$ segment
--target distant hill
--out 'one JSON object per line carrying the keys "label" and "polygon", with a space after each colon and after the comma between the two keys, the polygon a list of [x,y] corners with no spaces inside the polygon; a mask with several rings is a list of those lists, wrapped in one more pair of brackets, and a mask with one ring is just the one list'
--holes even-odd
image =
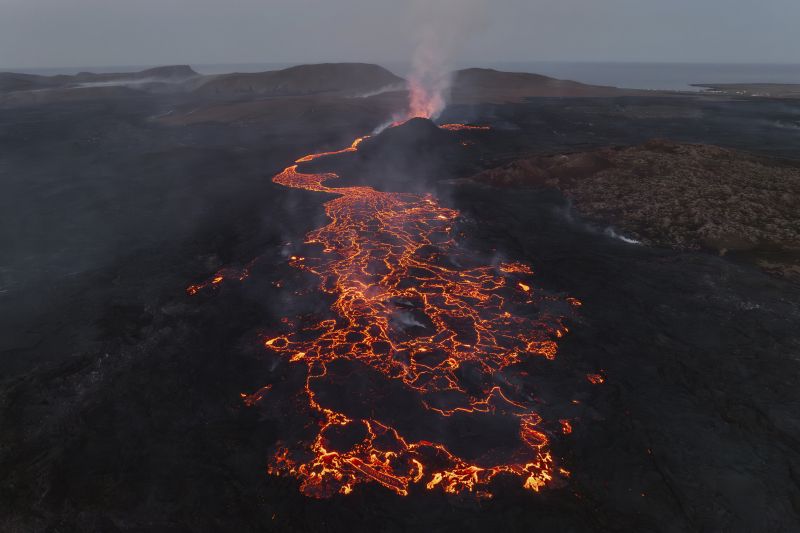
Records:
{"label": "distant hill", "polygon": [[504,72],[491,69],[472,68],[456,71],[453,76],[452,102],[497,101],[509,101],[518,100],[528,97],[602,97],[638,94],[644,94],[644,91],[625,90],[614,87],[589,85],[573,81],[561,80],[537,74],[514,72]]}
{"label": "distant hill", "polygon": [[155,83],[175,83],[182,82],[201,76],[188,65],[158,67],[136,72],[102,73],[81,72],[75,75],[65,75],[45,76],[4,72],[0,72],[0,92],[7,92],[78,87],[94,84],[115,84],[123,85],[127,83],[134,84],[146,82]]}
{"label": "distant hill", "polygon": [[184,80],[195,77],[201,76],[188,65],[175,65],[173,66],[167,66],[157,67],[134,73],[130,76],[137,79],[150,78],[164,80]]}
{"label": "distant hill", "polygon": [[228,97],[237,95],[286,96],[305,95],[323,93],[337,93],[349,96],[366,94],[388,88],[403,89],[405,81],[379,65],[356,63],[330,63],[328,64],[302,65],[281,70],[258,73],[237,73],[217,76],[199,86],[194,92],[202,95]]}
{"label": "distant hill", "polygon": [[[188,65],[164,66],[136,72],[102,73],[81,72],[75,75],[44,76],[13,73],[0,73],[0,94],[18,92],[45,90],[52,93],[48,96],[36,95],[35,102],[44,99],[62,100],[61,90],[109,86],[122,86],[152,93],[183,92],[205,99],[222,100],[242,100],[253,97],[308,96],[324,95],[332,97],[367,96],[386,91],[405,91],[407,81],[379,65],[360,63],[326,63],[291,67],[282,70],[253,73],[235,73],[211,76],[200,75]],[[451,103],[503,102],[520,101],[527,97],[603,97],[654,93],[590,85],[528,73],[498,71],[491,69],[472,68],[453,72]],[[32,99],[33,95],[24,98],[19,94],[14,97],[15,102]],[[67,95],[67,99],[74,99],[75,95]]]}
{"label": "distant hill", "polygon": [[747,84],[695,84],[694,87],[705,88],[707,93],[729,96],[740,96],[755,97],[774,98],[795,99],[800,98],[800,84],[760,83],[749,83]]}
{"label": "distant hill", "polygon": [[[205,120],[250,120],[248,113],[254,113],[260,118],[285,111],[265,101],[274,97],[309,98],[342,99],[380,95],[380,102],[372,98],[366,98],[380,108],[380,114],[388,106],[400,113],[407,104],[406,81],[379,65],[360,63],[326,63],[297,66],[269,72],[201,75],[187,65],[164,66],[136,72],[104,73],[83,72],[73,75],[44,76],[14,73],[0,73],[0,105],[22,105],[101,98],[123,98],[146,94],[183,93],[187,101],[193,101],[190,121]],[[633,95],[654,95],[654,91],[641,91],[591,85],[529,73],[500,71],[489,69],[471,68],[452,73],[453,81],[449,103],[460,104],[518,102],[531,97],[611,97]],[[225,103],[226,108],[211,110],[210,115],[202,110]],[[293,112],[306,104],[287,102]],[[100,90],[114,87],[123,88],[128,91]],[[181,116],[181,110],[176,110],[173,120]]]}
{"label": "distant hill", "polygon": [[0,92],[6,92],[30,90],[34,89],[41,88],[44,82],[45,77],[27,74],[23,74],[7,72],[0,72]]}

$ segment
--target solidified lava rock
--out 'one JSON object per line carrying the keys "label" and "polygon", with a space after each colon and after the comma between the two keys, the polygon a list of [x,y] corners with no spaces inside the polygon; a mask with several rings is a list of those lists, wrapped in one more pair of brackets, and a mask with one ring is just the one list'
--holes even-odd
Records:
{"label": "solidified lava rock", "polygon": [[[504,188],[457,182],[442,184],[440,198],[465,215],[458,229],[468,248],[531,263],[536,288],[575,296],[584,303],[554,362],[533,358],[499,384],[536,399],[544,420],[569,419],[572,428],[552,453],[571,473],[567,486],[529,493],[513,478],[498,477],[494,499],[473,503],[423,489],[404,498],[379,486],[364,485],[350,495],[322,501],[303,496],[295,480],[266,474],[268,454],[280,439],[304,435],[302,406],[291,393],[306,382],[306,367],[264,351],[263,336],[287,316],[313,316],[328,311],[331,301],[308,289],[312,280],[287,264],[287,239],[299,244],[306,233],[324,223],[322,203],[330,196],[278,187],[268,178],[313,147],[336,150],[390,117],[405,96],[268,98],[197,105],[187,99],[169,120],[145,120],[172,107],[176,97],[130,98],[142,93],[118,87],[68,92],[95,100],[0,109],[0,144],[6,238],[3,259],[14,259],[0,279],[0,531],[160,532],[165,531],[486,531],[794,531],[800,515],[800,398],[797,385],[800,287],[713,255],[622,244],[563,221],[564,198],[558,189]],[[629,100],[548,100],[467,109],[475,124],[498,117],[515,128],[481,133],[437,132],[423,122],[410,123],[431,135],[431,159],[419,162],[419,152],[385,150],[399,163],[439,180],[456,164],[437,160],[435,148],[455,139],[479,139],[477,146],[459,147],[463,157],[504,162],[534,152],[560,153],[582,146],[632,145],[657,135],[794,157],[796,108],[780,101],[640,98]],[[313,384],[354,413],[388,412],[425,438],[425,424],[457,441],[458,453],[480,459],[510,439],[510,418],[487,415],[476,434],[457,417],[415,417],[420,410],[366,375],[357,383],[369,396],[355,396],[348,367],[333,365],[328,379]],[[664,148],[612,150],[538,159],[505,174],[512,185],[555,182],[563,192],[626,172],[622,159],[643,172],[621,183],[652,179],[638,159],[663,158],[665,174],[681,167],[681,155]],[[351,163],[335,186],[357,175],[368,186],[384,187],[388,166],[381,158],[361,159],[361,151],[319,161],[323,168]],[[231,280],[192,298],[183,291],[223,267],[242,265],[259,255],[246,281]],[[494,385],[474,362],[458,368],[458,381],[474,396]],[[364,425],[351,424],[325,432],[332,449],[343,449],[363,437]],[[443,393],[424,397],[429,406],[452,409],[454,396]],[[403,354],[397,360],[435,365],[441,354]],[[778,164],[756,165],[771,189]],[[609,204],[628,189],[603,190]],[[255,392],[263,401],[249,405],[239,395]],[[730,169],[735,164],[713,156],[707,161]],[[432,247],[417,250],[427,260],[440,251]],[[605,376],[602,385],[589,382],[589,373]],[[389,352],[388,343],[374,348],[381,355]]]}
{"label": "solidified lava rock", "polygon": [[591,152],[529,158],[480,173],[474,180],[502,186],[541,186],[558,188],[573,201],[578,211],[591,220],[613,225],[647,243],[683,249],[709,249],[724,255],[729,252],[737,253],[753,260],[765,270],[800,279],[800,164],[765,158],[714,146],[679,144],[667,141],[651,141],[642,146],[625,148],[610,148]]}
{"label": "solidified lava rock", "polygon": [[381,133],[362,142],[357,153],[342,156],[340,162],[325,162],[326,167],[317,167],[328,170],[332,167],[344,178],[340,184],[366,184],[377,185],[380,189],[409,192],[422,192],[428,190],[434,182],[460,175],[468,175],[474,172],[474,160],[479,154],[464,147],[458,134],[441,129],[428,119],[414,118],[400,125],[386,129]]}
{"label": "solidified lava rock", "polygon": [[366,158],[376,153],[382,152],[388,149],[397,152],[405,151],[409,154],[424,152],[437,152],[457,147],[459,143],[456,137],[438,127],[430,120],[422,118],[414,118],[400,125],[386,130],[376,137],[367,141],[360,150]]}

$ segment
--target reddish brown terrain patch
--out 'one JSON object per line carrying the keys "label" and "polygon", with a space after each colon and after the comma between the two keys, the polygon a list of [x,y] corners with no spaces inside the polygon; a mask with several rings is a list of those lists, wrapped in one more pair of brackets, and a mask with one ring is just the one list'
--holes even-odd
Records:
{"label": "reddish brown terrain patch", "polygon": [[592,221],[610,224],[648,244],[686,249],[709,249],[724,254],[734,252],[754,261],[765,270],[800,279],[800,166],[796,163],[766,158],[714,146],[680,144],[664,141],[652,141],[639,147],[611,148],[590,152],[528,158],[478,174],[474,179],[500,186],[541,186],[558,188],[570,198],[579,212]]}

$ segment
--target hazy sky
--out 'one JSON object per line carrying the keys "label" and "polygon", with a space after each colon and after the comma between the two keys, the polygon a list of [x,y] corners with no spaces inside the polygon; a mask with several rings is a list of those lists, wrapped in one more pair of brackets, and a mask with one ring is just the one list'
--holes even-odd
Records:
{"label": "hazy sky", "polygon": [[[402,62],[410,60],[420,21],[420,0],[0,0],[0,67],[51,67],[174,64],[349,61]],[[463,4],[484,4],[485,10],[477,10],[455,59],[460,62],[561,60],[731,62],[800,62],[800,0],[485,0],[463,0]],[[458,5],[460,0],[442,0]],[[463,24],[463,16],[453,18]]]}

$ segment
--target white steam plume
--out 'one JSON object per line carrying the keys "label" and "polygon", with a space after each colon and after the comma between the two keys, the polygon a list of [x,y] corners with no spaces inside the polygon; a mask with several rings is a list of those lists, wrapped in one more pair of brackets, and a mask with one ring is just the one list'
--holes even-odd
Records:
{"label": "white steam plume", "polygon": [[488,16],[487,0],[413,0],[412,5],[417,17],[415,37],[417,44],[412,61],[412,70],[409,76],[409,109],[408,118],[422,117],[434,119],[438,117],[445,107],[450,94],[454,62],[467,40],[483,27]]}

